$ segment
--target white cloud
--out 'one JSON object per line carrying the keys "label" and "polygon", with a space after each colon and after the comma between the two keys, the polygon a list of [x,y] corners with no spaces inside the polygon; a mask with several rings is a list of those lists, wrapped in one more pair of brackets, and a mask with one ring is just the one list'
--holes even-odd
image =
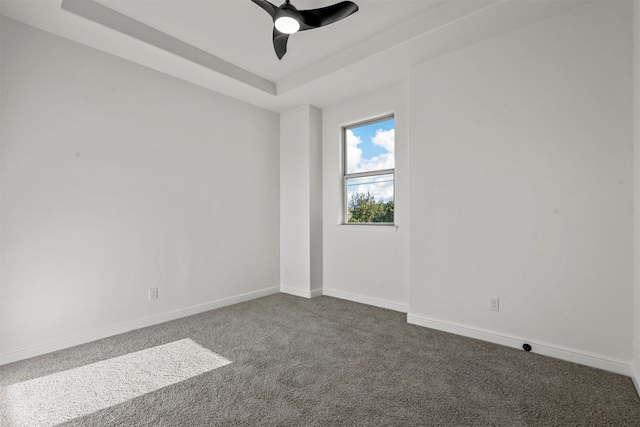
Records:
{"label": "white cloud", "polygon": [[369,159],[363,159],[359,165],[358,172],[388,169],[394,168],[394,157],[393,153],[386,153],[373,157]]}
{"label": "white cloud", "polygon": [[[380,175],[382,176],[363,178],[355,178],[352,186],[351,184],[348,189],[348,201],[356,194],[365,194],[369,193],[374,196],[376,201],[389,201],[394,199],[394,186],[392,178],[392,175]],[[363,182],[358,185],[357,181]]]}
{"label": "white cloud", "polygon": [[363,143],[361,138],[355,135],[351,130],[347,130],[346,135],[348,167],[348,173],[354,173],[368,171],[388,169],[393,169],[395,166],[394,148],[395,144],[395,129],[387,130],[378,129],[370,141],[375,145],[381,147],[388,152],[369,158],[362,158],[362,150],[357,146]]}
{"label": "white cloud", "polygon": [[375,135],[372,139],[372,143],[383,148],[393,155],[395,146],[395,129],[386,130],[378,129]]}
{"label": "white cloud", "polygon": [[360,171],[360,165],[362,154],[362,150],[357,146],[362,143],[361,138],[355,135],[351,130],[347,130],[346,134],[347,152],[347,162],[348,160],[347,169],[347,173],[354,173]]}

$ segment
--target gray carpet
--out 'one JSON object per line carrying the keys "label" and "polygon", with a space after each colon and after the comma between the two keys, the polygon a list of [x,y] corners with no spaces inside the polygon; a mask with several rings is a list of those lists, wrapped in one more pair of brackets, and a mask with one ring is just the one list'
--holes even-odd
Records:
{"label": "gray carpet", "polygon": [[[2,387],[188,338],[232,362],[224,366],[62,424],[66,426],[461,426],[640,426],[640,402],[630,378],[522,351],[407,324],[405,314],[327,297],[309,300],[282,294],[277,294],[0,367]],[[2,406],[0,424],[8,426],[10,410],[0,395]]]}

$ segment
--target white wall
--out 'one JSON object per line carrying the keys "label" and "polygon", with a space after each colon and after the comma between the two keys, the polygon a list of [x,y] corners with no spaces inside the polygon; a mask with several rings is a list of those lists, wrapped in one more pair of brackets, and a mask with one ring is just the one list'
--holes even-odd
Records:
{"label": "white wall", "polygon": [[[408,307],[409,237],[409,202],[407,124],[407,103],[406,86],[402,85],[323,109],[323,189],[324,277],[323,294],[406,312]],[[376,231],[379,227],[365,227],[349,225],[342,226],[342,161],[341,134],[343,126],[386,115],[394,112],[396,128],[395,138],[396,150],[395,212],[397,228],[395,232]]]}
{"label": "white wall", "polygon": [[[632,142],[632,15],[630,2],[596,2],[412,68],[410,75],[411,289],[409,321],[420,324],[516,346],[531,341],[536,351],[628,374],[632,356],[633,295]],[[500,312],[488,311],[488,296],[500,297]]]}
{"label": "white wall", "polygon": [[[2,22],[2,278],[1,350],[3,363],[151,323],[278,291],[279,279],[279,116],[4,18]],[[159,287],[159,300],[147,301],[149,287]]]}
{"label": "white wall", "polygon": [[309,137],[310,147],[309,164],[310,186],[309,190],[310,194],[309,208],[310,236],[310,288],[313,296],[319,296],[323,285],[323,216],[322,171],[322,110],[315,107],[310,107],[309,112]]}
{"label": "white wall", "polygon": [[320,295],[322,291],[322,238],[321,209],[322,203],[321,184],[321,131],[322,111],[313,106],[303,105],[284,112],[280,116],[280,242],[280,263],[281,291],[295,295],[309,298]]}

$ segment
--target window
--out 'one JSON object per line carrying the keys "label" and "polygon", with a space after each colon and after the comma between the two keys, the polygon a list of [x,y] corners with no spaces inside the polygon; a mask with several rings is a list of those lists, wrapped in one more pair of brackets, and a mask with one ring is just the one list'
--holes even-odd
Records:
{"label": "window", "polygon": [[385,224],[394,224],[394,219],[395,137],[395,122],[393,116],[388,116],[349,126],[343,128],[344,162],[344,222],[351,224],[370,224],[374,223]]}

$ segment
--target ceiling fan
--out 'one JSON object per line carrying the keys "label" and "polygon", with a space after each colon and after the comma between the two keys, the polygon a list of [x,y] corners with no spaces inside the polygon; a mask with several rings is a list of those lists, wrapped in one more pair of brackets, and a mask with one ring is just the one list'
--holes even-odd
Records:
{"label": "ceiling fan", "polygon": [[354,13],[358,10],[358,6],[354,3],[350,1],[345,1],[329,6],[317,9],[301,10],[297,10],[288,0],[280,6],[276,6],[266,0],[251,0],[264,9],[272,18],[274,23],[273,36],[273,43],[275,51],[279,59],[282,59],[287,50],[287,42],[290,34],[297,32],[316,28],[331,24],[340,20]]}

